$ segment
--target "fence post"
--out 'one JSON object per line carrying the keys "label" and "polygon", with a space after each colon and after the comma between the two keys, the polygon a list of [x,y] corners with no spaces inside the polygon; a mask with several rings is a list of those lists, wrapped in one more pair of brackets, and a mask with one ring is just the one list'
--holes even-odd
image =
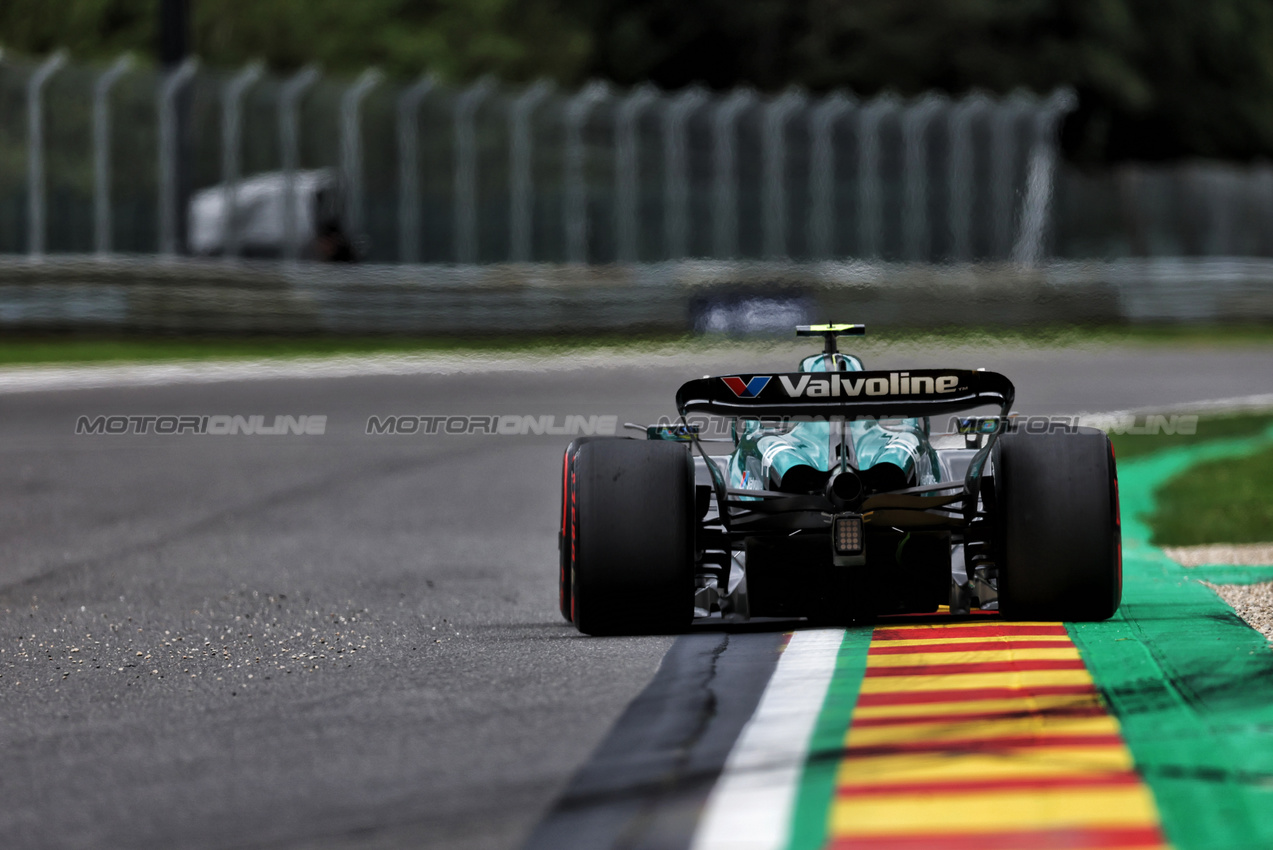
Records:
{"label": "fence post", "polygon": [[110,254],[112,249],[111,166],[111,128],[109,95],[116,82],[131,66],[131,57],[126,54],[121,56],[105,71],[98,76],[94,84],[93,99],[94,202],[94,219],[95,251],[100,258]]}
{"label": "fence post", "polygon": [[281,86],[278,98],[278,113],[283,184],[283,236],[282,255],[286,261],[295,261],[299,255],[295,195],[296,172],[299,162],[298,108],[300,100],[304,94],[319,78],[319,72],[315,67],[309,66],[297,72]]}
{"label": "fence post", "polygon": [[618,108],[615,131],[616,163],[616,215],[617,259],[622,262],[636,262],[639,258],[639,169],[638,119],[642,110],[657,99],[659,91],[651,85],[643,84],[632,91]]}
{"label": "fence post", "polygon": [[414,84],[402,92],[397,99],[397,136],[399,164],[398,209],[398,258],[400,263],[420,263],[421,196],[419,168],[418,110],[424,99],[437,84],[432,74],[425,74]]}
{"label": "fence post", "polygon": [[926,141],[926,131],[934,114],[946,103],[946,98],[930,94],[905,109],[902,116],[904,171],[904,188],[902,212],[903,230],[903,260],[918,262],[927,261],[931,245],[931,236],[928,221],[928,145]]}
{"label": "fence post", "polygon": [[813,259],[830,259],[834,252],[832,232],[835,217],[836,167],[833,134],[835,122],[856,106],[856,99],[838,90],[825,98],[812,112],[811,125],[810,210],[808,220],[810,254]]}
{"label": "fence post", "polygon": [[221,236],[223,255],[228,261],[237,258],[240,251],[240,236],[238,227],[237,204],[241,174],[241,123],[242,103],[245,92],[262,76],[262,66],[258,61],[249,65],[224,84],[222,91],[222,232]]}
{"label": "fence post", "polygon": [[27,82],[28,156],[28,231],[27,235],[28,255],[35,260],[43,256],[45,248],[45,186],[43,128],[43,90],[50,77],[66,63],[66,54],[59,50],[38,66]]}
{"label": "fence post", "polygon": [[714,164],[713,187],[713,253],[720,259],[737,257],[739,251],[738,228],[738,178],[736,148],[736,127],[738,116],[756,101],[756,93],[747,87],[735,90],[715,107],[712,117]]}
{"label": "fence post", "polygon": [[184,212],[178,210],[178,185],[177,162],[179,141],[175,99],[192,78],[197,68],[197,59],[190,57],[164,76],[160,83],[157,107],[159,138],[159,198],[158,239],[160,256],[175,257],[180,247],[177,243],[178,217]]}
{"label": "fence post", "polygon": [[1256,254],[1267,257],[1273,254],[1273,167],[1267,160],[1257,160],[1252,167],[1251,189],[1256,200],[1255,207],[1256,214],[1252,222],[1255,229],[1256,243]]}
{"label": "fence post", "polygon": [[1009,97],[999,102],[993,111],[991,122],[990,159],[993,171],[991,182],[993,251],[997,259],[1009,259],[1013,246],[1012,232],[1015,209],[1014,175],[1016,171],[1018,119],[1036,103],[1032,97],[1020,91],[1014,91]]}
{"label": "fence post", "polygon": [[947,225],[952,234],[951,261],[968,262],[972,260],[971,229],[973,218],[973,175],[974,163],[971,126],[974,119],[988,110],[992,104],[982,93],[974,93],[954,105],[948,114],[950,141],[948,168]]}
{"label": "fence post", "polygon": [[690,180],[686,139],[688,122],[693,112],[707,100],[707,94],[697,86],[679,93],[665,109],[663,117],[664,177],[664,235],[667,258],[676,259],[686,256],[688,252],[689,206]]}
{"label": "fence post", "polygon": [[360,123],[362,102],[370,92],[382,79],[382,75],[377,68],[368,68],[346,89],[341,100],[341,147],[342,169],[348,187],[349,201],[349,233],[352,238],[363,231],[364,224],[364,199],[362,173],[361,128]]}
{"label": "fence post", "polygon": [[477,161],[475,119],[477,109],[494,87],[492,80],[484,77],[462,92],[456,100],[454,118],[454,137],[456,164],[454,181],[455,229],[455,260],[459,263],[473,263],[477,261],[476,209],[477,205]]}
{"label": "fence post", "polygon": [[788,257],[786,224],[788,215],[785,188],[786,145],[785,134],[786,124],[793,112],[805,105],[806,97],[802,92],[788,91],[771,101],[765,108],[763,147],[762,151],[764,179],[762,186],[763,228],[763,245],[766,258],[774,259]]}
{"label": "fence post", "polygon": [[603,81],[594,81],[581,90],[566,106],[565,119],[565,187],[564,219],[567,263],[587,263],[587,233],[588,223],[586,167],[586,151],[583,138],[583,131],[589,111],[599,102],[609,97],[608,87]]}
{"label": "fence post", "polygon": [[858,167],[859,199],[858,204],[859,254],[865,258],[879,259],[882,249],[883,215],[883,201],[880,174],[880,124],[886,116],[898,110],[899,102],[893,95],[885,95],[871,101],[861,110],[858,123],[859,139],[859,158]]}
{"label": "fence post", "polygon": [[1058,123],[1077,106],[1077,99],[1071,90],[1066,89],[1054,92],[1045,102],[1034,118],[1034,136],[1028,169],[1020,232],[1013,250],[1013,261],[1027,267],[1036,267],[1042,259],[1046,229],[1048,224],[1056,157],[1056,135]]}
{"label": "fence post", "polygon": [[515,99],[509,112],[510,158],[510,262],[528,263],[532,258],[532,225],[534,189],[532,175],[533,138],[530,121],[533,111],[553,90],[553,84],[540,79]]}

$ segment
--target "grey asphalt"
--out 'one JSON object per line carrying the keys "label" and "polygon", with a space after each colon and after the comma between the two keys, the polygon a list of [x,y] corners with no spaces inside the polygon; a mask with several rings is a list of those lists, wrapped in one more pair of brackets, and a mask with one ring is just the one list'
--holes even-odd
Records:
{"label": "grey asphalt", "polygon": [[[749,359],[527,373],[257,381],[0,394],[0,846],[15,848],[514,848],[523,843],[589,756],[654,675],[673,638],[591,639],[579,636],[556,613],[556,539],[561,437],[365,435],[367,416],[395,414],[606,414],[641,422],[669,413],[676,385],[701,374],[795,368],[785,351]],[[1110,410],[1273,392],[1273,348],[1172,349],[877,351],[867,366],[980,365],[1005,372],[1019,385],[1018,410],[1030,413]],[[112,414],[326,414],[330,420],[323,436],[75,436],[77,416]]]}

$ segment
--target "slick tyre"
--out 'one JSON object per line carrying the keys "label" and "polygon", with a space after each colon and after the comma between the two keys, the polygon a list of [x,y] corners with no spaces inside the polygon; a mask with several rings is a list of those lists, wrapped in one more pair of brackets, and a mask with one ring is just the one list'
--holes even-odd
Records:
{"label": "slick tyre", "polygon": [[573,622],[572,605],[573,594],[572,588],[573,549],[570,531],[574,521],[572,512],[574,505],[572,483],[575,477],[574,461],[581,445],[599,438],[585,436],[574,439],[568,446],[563,456],[562,473],[559,539],[559,604],[560,612],[567,621]]}
{"label": "slick tyre", "polygon": [[993,483],[1000,612],[1007,619],[1031,620],[1099,621],[1113,616],[1121,601],[1121,539],[1115,461],[1109,439],[1103,431],[1081,427],[1077,432],[1037,434],[1019,432],[1004,434],[993,451]]}
{"label": "slick tyre", "polygon": [[601,438],[582,443],[575,454],[571,476],[570,531],[573,621],[579,630],[590,635],[647,634],[678,632],[688,627],[693,618],[694,510],[694,474],[689,450],[680,443]]}

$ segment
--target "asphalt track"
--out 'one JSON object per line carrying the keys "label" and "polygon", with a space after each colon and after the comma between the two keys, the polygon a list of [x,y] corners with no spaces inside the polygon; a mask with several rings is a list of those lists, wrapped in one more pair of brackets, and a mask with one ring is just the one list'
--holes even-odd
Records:
{"label": "asphalt track", "polygon": [[[608,778],[606,805],[591,814],[596,846],[686,846],[694,815],[760,694],[781,629],[708,631],[682,638],[660,674],[674,686],[642,694],[674,639],[584,639],[559,620],[554,579],[561,437],[366,435],[366,417],[396,414],[598,414],[642,422],[669,413],[678,382],[706,373],[793,368],[786,351],[740,362],[721,356],[677,363],[661,359],[572,370],[557,362],[518,365],[516,371],[307,379],[283,378],[19,392],[0,395],[0,841],[5,847],[361,847],[511,848],[540,841]],[[1018,386],[1018,411],[1044,413],[1126,409],[1273,392],[1273,352],[1266,348],[1021,350],[877,353],[867,366],[981,365],[1008,374]],[[323,436],[74,435],[77,416],[113,415],[327,415]],[[624,730],[661,722],[662,738],[624,741]],[[599,774],[593,753],[625,756]]]}

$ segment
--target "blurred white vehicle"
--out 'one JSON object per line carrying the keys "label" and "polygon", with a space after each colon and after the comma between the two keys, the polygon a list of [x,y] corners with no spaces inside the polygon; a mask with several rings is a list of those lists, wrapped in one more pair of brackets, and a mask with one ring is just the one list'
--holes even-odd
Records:
{"label": "blurred white vehicle", "polygon": [[293,172],[291,200],[285,199],[286,181],[282,172],[267,172],[240,179],[232,209],[227,216],[230,195],[225,184],[217,184],[194,193],[189,205],[189,243],[192,254],[206,256],[224,255],[236,236],[239,256],[251,257],[278,257],[284,255],[285,229],[285,203],[291,203],[293,219],[293,254],[298,257],[332,259],[325,245],[334,235],[343,238],[339,181],[330,169]]}

